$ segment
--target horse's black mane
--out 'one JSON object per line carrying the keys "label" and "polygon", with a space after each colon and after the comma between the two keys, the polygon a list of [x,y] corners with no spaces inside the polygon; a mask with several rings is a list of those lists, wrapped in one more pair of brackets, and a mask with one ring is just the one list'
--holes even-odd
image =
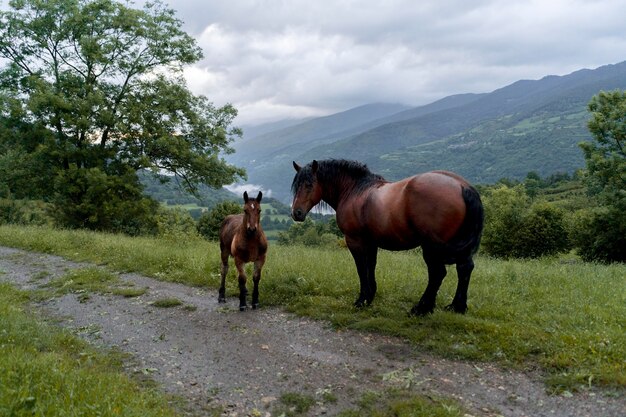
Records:
{"label": "horse's black mane", "polygon": [[[330,159],[318,161],[318,165],[317,176],[319,181],[329,185],[336,184],[346,178],[353,180],[353,187],[351,192],[359,193],[377,183],[386,181],[383,177],[377,174],[372,173],[366,165],[360,162],[342,159]],[[311,185],[314,179],[311,162],[300,169],[298,173],[294,178],[291,189],[294,195],[302,185]]]}

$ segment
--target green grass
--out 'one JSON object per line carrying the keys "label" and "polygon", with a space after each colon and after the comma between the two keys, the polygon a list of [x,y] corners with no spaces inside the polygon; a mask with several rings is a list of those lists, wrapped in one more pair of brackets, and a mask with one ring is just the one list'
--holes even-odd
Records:
{"label": "green grass", "polygon": [[[296,313],[331,322],[336,326],[401,336],[421,348],[446,357],[499,363],[501,366],[539,368],[545,373],[549,390],[574,390],[588,386],[602,386],[623,389],[626,384],[626,265],[600,265],[583,263],[571,257],[536,260],[498,260],[478,256],[469,292],[469,312],[463,316],[437,309],[433,315],[420,318],[408,317],[407,313],[420,296],[426,286],[426,268],[417,251],[393,253],[380,251],[377,270],[378,293],[371,307],[359,310],[351,306],[358,293],[358,280],[354,263],[348,251],[271,245],[260,286],[261,305],[281,305]],[[45,228],[2,226],[0,230],[0,244],[61,255],[72,259],[105,264],[115,270],[139,272],[159,279],[215,288],[219,287],[219,249],[217,243],[194,240],[180,242],[78,231],[62,231]],[[456,272],[451,267],[439,294],[438,305],[443,306],[451,302],[456,286]],[[238,294],[234,268],[231,268],[226,289],[231,296]]]}
{"label": "green grass", "polygon": [[460,417],[469,415],[456,401],[436,398],[437,397],[429,396],[416,395],[408,391],[401,389],[390,389],[383,393],[370,392],[362,396],[356,409],[341,412],[337,417],[382,417],[386,416],[403,417],[427,416],[430,417]]}
{"label": "green grass", "polygon": [[20,291],[5,283],[0,283],[0,359],[0,416],[83,416],[87,415],[112,416],[174,416],[179,414],[170,406],[167,398],[153,389],[141,386],[123,373],[119,355],[97,351],[68,332],[46,324],[27,312],[25,306],[29,298],[28,293]]}
{"label": "green grass", "polygon": [[170,308],[182,305],[182,301],[179,300],[175,298],[164,298],[156,300],[151,304],[151,305],[155,307],[162,308]]}

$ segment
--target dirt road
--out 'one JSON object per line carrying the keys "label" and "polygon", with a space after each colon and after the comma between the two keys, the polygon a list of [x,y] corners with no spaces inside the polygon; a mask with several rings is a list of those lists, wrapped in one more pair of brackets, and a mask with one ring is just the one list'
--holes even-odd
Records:
{"label": "dirt road", "polygon": [[[317,400],[306,415],[334,415],[343,410],[356,408],[356,403],[365,392],[383,392],[393,386],[409,386],[415,393],[455,398],[474,416],[585,417],[626,417],[626,399],[624,395],[608,395],[595,391],[587,391],[570,396],[548,396],[539,375],[500,369],[492,364],[460,362],[433,357],[399,339],[359,332],[334,330],[324,323],[297,317],[274,307],[239,313],[237,298],[229,299],[226,305],[218,304],[216,291],[162,282],[134,274],[121,274],[122,279],[148,291],[144,295],[134,298],[93,294],[85,302],[74,293],[49,300],[39,306],[45,314],[60,318],[60,323],[93,343],[107,348],[115,347],[132,355],[127,366],[129,372],[149,375],[167,392],[181,395],[195,412],[223,405],[226,416],[270,416],[279,404],[279,397],[285,393],[300,393]],[[23,288],[32,289],[75,268],[84,268],[91,265],[74,263],[58,257],[0,247],[0,280],[12,282]],[[180,307],[158,308],[150,303],[161,298],[175,298],[184,302]]]}

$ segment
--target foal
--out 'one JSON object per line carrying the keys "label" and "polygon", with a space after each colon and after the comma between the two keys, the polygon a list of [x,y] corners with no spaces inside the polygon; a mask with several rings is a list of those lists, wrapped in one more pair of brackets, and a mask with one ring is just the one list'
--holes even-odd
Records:
{"label": "foal", "polygon": [[254,284],[252,299],[252,308],[256,309],[259,305],[259,293],[258,286],[261,276],[261,270],[264,264],[268,245],[266,237],[261,227],[260,220],[262,192],[259,192],[256,198],[249,198],[247,192],[244,192],[244,214],[230,215],[225,218],[220,229],[221,269],[221,283],[218,302],[222,303],[226,302],[225,293],[225,280],[229,269],[228,260],[231,255],[235,260],[235,265],[238,272],[240,311],[246,310],[247,306],[246,301],[247,291],[246,284],[247,278],[244,267],[246,263],[254,262],[253,280]]}

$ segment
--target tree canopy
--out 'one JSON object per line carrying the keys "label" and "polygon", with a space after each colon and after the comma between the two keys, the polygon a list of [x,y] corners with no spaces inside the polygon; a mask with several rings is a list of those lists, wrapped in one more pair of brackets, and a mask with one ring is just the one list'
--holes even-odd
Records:
{"label": "tree canopy", "polygon": [[[227,164],[220,154],[233,152],[228,144],[241,132],[231,125],[237,113],[232,104],[216,107],[204,96],[195,95],[187,88],[182,75],[183,67],[202,59],[202,52],[193,39],[181,29],[182,22],[175,17],[175,12],[159,1],[148,3],[140,10],[113,0],[11,0],[8,11],[0,11],[0,56],[8,62],[0,71],[0,171],[13,172],[13,182],[3,185],[15,193],[21,180],[34,177],[28,166],[36,171],[46,167],[47,180],[39,192],[46,197],[63,193],[68,183],[56,180],[57,188],[50,187],[50,180],[58,176],[65,178],[88,175],[92,179],[97,177],[95,170],[106,176],[126,176],[141,169],[151,170],[155,175],[174,174],[191,191],[200,183],[218,187],[245,176],[245,170]],[[67,170],[78,170],[68,176]]]}
{"label": "tree canopy", "polygon": [[626,91],[616,90],[609,92],[602,91],[591,99],[588,107],[592,117],[587,125],[595,140],[579,144],[585,155],[587,167],[587,181],[591,194],[598,198],[599,206],[596,210],[581,217],[577,228],[579,231],[575,237],[581,256],[586,260],[609,262],[626,262],[626,200]]}

